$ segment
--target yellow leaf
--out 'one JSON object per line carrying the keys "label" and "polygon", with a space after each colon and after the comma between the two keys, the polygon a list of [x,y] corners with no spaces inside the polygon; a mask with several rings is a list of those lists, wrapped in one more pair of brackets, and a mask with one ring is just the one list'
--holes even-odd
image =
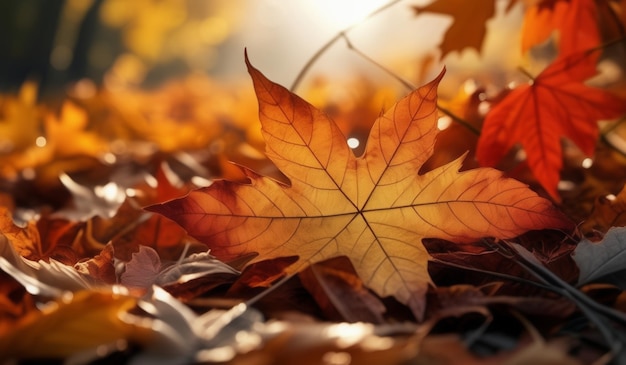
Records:
{"label": "yellow leaf", "polygon": [[458,242],[468,242],[489,236],[510,238],[532,229],[566,227],[570,225],[548,200],[542,198],[520,182],[502,177],[501,172],[488,168],[458,172],[462,158],[421,175],[417,172],[431,156],[437,132],[436,88],[443,75],[408,95],[375,121],[363,155],[356,158],[336,124],[323,113],[281,86],[270,81],[248,63],[258,100],[267,155],[292,183],[288,186],[245,169],[250,184],[217,181],[207,188],[196,190],[183,198],[147,208],[179,222],[194,237],[207,244],[218,258],[227,260],[252,252],[260,253],[253,262],[277,257],[298,255],[300,260],[289,269],[294,272],[313,262],[344,255],[350,259],[363,282],[381,296],[393,296],[411,308],[418,319],[422,317],[425,305],[424,296],[430,281],[427,266],[429,256],[422,243],[423,238],[440,238]]}
{"label": "yellow leaf", "polygon": [[0,359],[55,358],[65,358],[78,352],[92,349],[100,345],[105,345],[120,340],[136,342],[145,344],[149,339],[149,333],[147,329],[125,323],[119,316],[135,306],[136,299],[128,296],[102,291],[83,291],[74,293],[69,299],[62,299],[55,303],[51,303],[42,312],[31,312],[19,322],[14,330],[7,333],[0,339]]}

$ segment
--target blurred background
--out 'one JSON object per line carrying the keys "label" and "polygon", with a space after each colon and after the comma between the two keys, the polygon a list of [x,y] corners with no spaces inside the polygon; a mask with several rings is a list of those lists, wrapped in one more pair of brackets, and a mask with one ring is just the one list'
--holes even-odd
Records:
{"label": "blurred background", "polygon": [[[0,29],[3,35],[0,40],[0,90],[15,91],[27,79],[37,81],[41,96],[51,96],[70,83],[87,78],[97,85],[112,83],[153,87],[169,79],[195,71],[207,73],[216,78],[229,81],[244,75],[243,50],[247,48],[253,64],[276,82],[286,85],[291,84],[308,60],[330,39],[343,29],[358,24],[348,33],[355,46],[406,79],[417,83],[435,75],[440,70],[437,46],[441,41],[443,32],[452,22],[451,17],[431,14],[416,16],[411,6],[428,4],[429,0],[398,1],[388,9],[363,23],[358,23],[389,0],[298,0],[290,1],[268,0],[46,0],[3,0],[0,5]],[[364,72],[375,78],[382,75],[379,70],[367,70],[368,62],[347,48],[345,42],[340,40],[321,57],[310,73],[324,73],[337,76]],[[462,63],[475,74],[478,62],[492,67],[496,64],[510,63],[515,54],[510,48],[510,39],[505,27],[499,44],[492,47],[496,52],[486,53],[480,62],[476,52],[466,52],[461,63],[459,55],[448,57],[446,64],[453,71]],[[508,15],[500,25],[508,24],[512,32],[520,23],[520,10]],[[429,63],[427,74],[421,65],[426,59]]]}
{"label": "blurred background", "polygon": [[[520,1],[509,9],[510,0],[496,0],[495,16],[487,21],[488,32],[480,50],[468,47],[443,54],[439,47],[454,19],[451,15],[415,11],[416,6],[428,5],[432,0],[1,0],[0,6],[0,192],[11,195],[18,206],[38,206],[44,203],[57,207],[65,205],[73,186],[97,187],[113,183],[120,187],[132,187],[143,173],[154,174],[164,163],[173,168],[182,179],[197,178],[194,185],[205,185],[215,178],[242,179],[241,171],[232,165],[232,161],[279,180],[282,176],[265,157],[255,95],[243,60],[245,48],[252,64],[271,80],[291,89],[334,119],[357,155],[363,151],[370,126],[379,114],[412,89],[432,79],[446,66],[446,76],[439,88],[440,101],[455,114],[477,125],[487,103],[483,99],[501,92],[511,81],[526,77],[517,70],[520,60],[518,39],[524,10]],[[436,165],[456,157],[475,145],[476,134],[460,126],[452,137]],[[443,115],[441,128],[451,125],[451,119]],[[302,82],[292,87],[303,72]],[[384,11],[368,16],[384,6]],[[346,38],[337,36],[345,29]]]}

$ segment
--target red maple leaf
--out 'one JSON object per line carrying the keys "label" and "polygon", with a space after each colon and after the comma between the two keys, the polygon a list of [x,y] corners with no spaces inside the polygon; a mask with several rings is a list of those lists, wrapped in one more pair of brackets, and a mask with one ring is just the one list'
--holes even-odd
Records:
{"label": "red maple leaf", "polygon": [[566,138],[572,141],[589,157],[593,154],[599,131],[598,120],[618,117],[626,111],[626,101],[615,96],[601,89],[588,86],[583,82],[594,74],[595,70],[589,67],[588,57],[593,55],[589,53],[581,53],[568,57],[560,58],[548,67],[530,83],[516,88],[487,114],[478,143],[476,157],[482,166],[495,166],[504,155],[513,147],[518,144],[524,149],[529,167],[536,179],[554,199],[558,199],[557,187],[559,179],[559,172],[563,164],[562,157],[561,139]]}

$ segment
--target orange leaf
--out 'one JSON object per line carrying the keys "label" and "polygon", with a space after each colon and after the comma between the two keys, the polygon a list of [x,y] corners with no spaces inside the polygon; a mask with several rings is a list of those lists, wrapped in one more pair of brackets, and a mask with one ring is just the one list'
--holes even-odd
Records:
{"label": "orange leaf", "polygon": [[544,0],[529,8],[525,15],[521,41],[522,47],[522,52],[526,52],[532,47],[546,41],[550,35],[557,31],[559,50],[561,56],[569,55],[581,51],[585,51],[600,45],[600,36],[597,24],[597,13],[595,0]]}
{"label": "orange leaf", "polygon": [[150,334],[148,329],[124,322],[120,317],[135,305],[136,299],[131,297],[108,292],[90,291],[81,291],[68,298],[64,298],[54,305],[49,306],[41,312],[31,312],[19,322],[14,330],[0,337],[0,360],[22,359],[64,358],[78,352],[92,349],[119,340],[133,340],[143,343],[149,342]]}
{"label": "orange leaf", "polygon": [[355,157],[335,123],[324,114],[281,86],[268,80],[246,60],[259,102],[262,131],[267,144],[267,155],[292,182],[289,186],[246,170],[250,183],[215,181],[211,186],[191,192],[187,197],[153,206],[149,210],[163,214],[180,223],[190,234],[208,245],[216,257],[226,260],[252,252],[260,253],[252,262],[278,257],[298,255],[300,260],[288,269],[293,273],[308,264],[344,254],[350,259],[363,283],[381,296],[393,296],[411,308],[416,317],[421,318],[424,311],[424,296],[430,281],[427,269],[428,255],[421,241],[424,237],[437,237],[458,242],[469,242],[485,236],[514,237],[527,230],[569,225],[547,200],[540,197],[518,181],[504,178],[498,170],[483,168],[458,173],[462,158],[419,176],[417,171],[432,154],[437,131],[436,87],[444,74],[408,95],[375,121],[362,157]]}
{"label": "orange leaf", "polygon": [[597,120],[617,117],[626,111],[625,101],[603,90],[585,85],[583,81],[591,76],[594,70],[589,68],[587,54],[581,53],[555,61],[530,83],[516,88],[499,103],[487,114],[478,143],[476,157],[482,166],[495,166],[508,151],[518,144],[524,149],[530,169],[535,177],[551,196],[558,200],[557,186],[559,179],[559,172],[563,164],[562,157],[561,138],[567,138],[573,142],[589,157],[593,154],[599,131]]}

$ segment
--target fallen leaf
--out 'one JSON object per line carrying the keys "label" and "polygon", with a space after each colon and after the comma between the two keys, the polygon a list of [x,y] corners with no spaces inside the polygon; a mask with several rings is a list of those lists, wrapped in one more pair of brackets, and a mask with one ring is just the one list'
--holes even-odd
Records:
{"label": "fallen leaf", "polygon": [[120,318],[120,314],[132,309],[136,302],[135,298],[103,291],[81,291],[74,294],[68,298],[59,300],[55,305],[51,305],[42,312],[31,312],[18,323],[15,329],[0,338],[0,358],[4,361],[19,359],[38,359],[65,358],[81,351],[93,349],[99,346],[122,340],[129,341],[147,342],[150,333],[144,328],[123,322]]}
{"label": "fallen leaf", "polygon": [[489,316],[489,308],[497,305],[502,306],[507,306],[527,315],[546,318],[564,318],[572,314],[576,308],[574,304],[563,298],[554,299],[537,296],[523,296],[503,295],[498,293],[501,283],[493,282],[479,287],[471,285],[455,285],[448,287],[440,287],[435,289],[433,299],[434,303],[430,311],[433,319],[438,320],[451,316],[459,316],[469,313],[474,312]]}
{"label": "fallen leaf", "polygon": [[421,318],[424,311],[424,296],[430,281],[427,269],[428,255],[421,242],[422,238],[434,236],[462,243],[486,236],[513,237],[531,229],[562,228],[570,225],[551,204],[517,181],[505,178],[496,170],[484,168],[458,173],[463,158],[421,175],[416,173],[431,154],[437,132],[436,88],[443,74],[401,100],[374,123],[363,157],[356,158],[334,123],[318,110],[281,86],[273,83],[247,62],[259,100],[260,116],[267,145],[267,155],[291,181],[290,187],[247,170],[250,184],[217,181],[208,187],[191,192],[187,197],[146,208],[177,221],[193,236],[208,245],[216,256],[225,261],[250,252],[260,253],[254,261],[298,254],[300,261],[288,268],[290,272],[298,271],[307,264],[342,255],[349,257],[363,282],[381,296],[393,296],[410,307],[417,318]]}
{"label": "fallen leaf", "polygon": [[64,264],[53,259],[49,259],[47,262],[42,260],[36,261],[29,260],[19,255],[11,242],[12,238],[0,232],[0,269],[10,275],[27,289],[31,294],[57,297],[61,291],[76,291],[92,287],[93,282],[92,278],[77,271],[74,267]]}
{"label": "fallen leaf", "polygon": [[235,277],[239,275],[239,271],[219,260],[208,252],[196,253],[174,263],[165,263],[156,278],[155,283],[160,286],[165,286],[184,283],[207,276],[211,276],[217,274],[227,274]]}
{"label": "fallen leaf", "polygon": [[619,227],[626,226],[626,186],[615,196],[601,196],[596,198],[594,202],[593,209],[590,215],[586,220],[582,222],[579,228],[583,233],[589,234],[593,234],[593,232],[598,232],[602,234],[606,232],[612,227]]}
{"label": "fallen leaf", "polygon": [[[285,276],[285,269],[289,266],[298,261],[298,256],[292,256],[288,257],[283,257],[256,262],[249,265],[244,268],[239,278],[228,291],[236,296],[250,291],[251,288],[267,288],[275,281]],[[250,255],[249,259],[252,259],[255,255]]]}
{"label": "fallen leaf", "polygon": [[139,251],[132,254],[132,258],[126,265],[125,269],[120,278],[121,284],[126,286],[144,288],[148,288],[152,286],[155,281],[157,276],[161,269],[161,261],[156,251],[146,246],[140,246]]}
{"label": "fallen leaf", "polygon": [[55,157],[59,159],[76,156],[87,156],[100,157],[109,150],[108,143],[103,138],[93,131],[87,130],[89,119],[86,111],[71,102],[67,101],[62,106],[61,111],[59,116],[51,114],[46,115],[45,124],[45,134],[46,142],[40,147],[44,149],[52,149]]}
{"label": "fallen leaf", "polygon": [[25,227],[18,227],[13,221],[11,213],[7,208],[0,206],[0,231],[2,236],[6,237],[15,250],[20,256],[36,261],[46,256],[42,248],[38,229],[37,228],[35,222],[27,222]]}
{"label": "fallen leaf", "polygon": [[361,280],[356,274],[350,262],[344,255],[321,262],[313,264],[298,274],[303,285],[312,295],[325,314],[327,318],[334,321],[380,323],[384,322],[383,315],[386,309],[383,303],[364,286]]}
{"label": "fallen leaf", "polygon": [[598,280],[602,279],[612,283],[626,290],[626,228],[621,227],[617,228],[611,228],[607,233],[602,241],[595,243],[583,238],[574,251],[572,256],[580,270],[578,285],[586,284]]}
{"label": "fallen leaf", "polygon": [[77,263],[73,266],[77,271],[85,275],[87,275],[103,283],[109,284],[111,285],[117,283],[117,277],[115,268],[114,253],[113,245],[109,242],[100,253],[89,259]]}
{"label": "fallen leaf", "polygon": [[36,310],[36,298],[26,291],[22,285],[8,274],[0,271],[0,336],[12,331],[19,320],[30,312]]}
{"label": "fallen leaf", "polygon": [[15,178],[22,169],[32,166],[32,161],[39,161],[39,156],[34,156],[25,152],[35,145],[36,139],[40,136],[41,118],[41,109],[37,103],[37,85],[32,82],[26,82],[21,87],[17,96],[0,94],[0,175],[6,178]]}
{"label": "fallen leaf", "polygon": [[626,102],[604,90],[587,86],[583,82],[595,73],[595,69],[589,69],[586,52],[559,59],[549,66],[530,83],[516,88],[489,111],[485,119],[478,143],[476,157],[482,166],[496,166],[506,153],[519,143],[523,147],[529,168],[542,187],[555,199],[559,199],[557,188],[559,180],[559,173],[563,165],[561,139],[567,138],[577,145],[585,155],[589,156],[593,154],[599,132],[597,120],[618,117],[626,111]]}

